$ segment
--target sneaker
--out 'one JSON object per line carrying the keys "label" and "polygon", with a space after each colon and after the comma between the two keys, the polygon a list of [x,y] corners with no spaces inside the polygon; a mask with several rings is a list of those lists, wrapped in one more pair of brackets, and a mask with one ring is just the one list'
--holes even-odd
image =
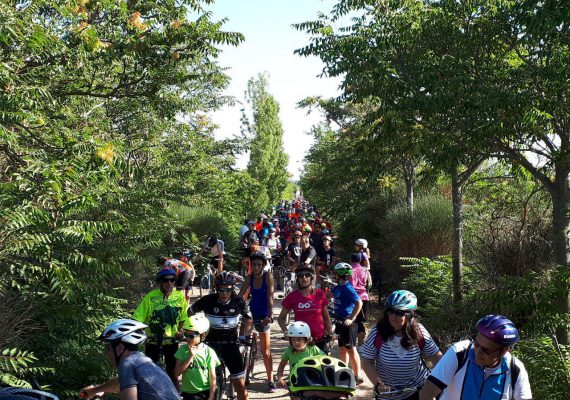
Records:
{"label": "sneaker", "polygon": [[364,383],[364,379],[360,377],[356,377],[355,379],[356,383],[356,385],[359,385]]}
{"label": "sneaker", "polygon": [[268,385],[268,391],[271,393],[277,392],[275,391],[277,390],[274,382],[269,382]]}

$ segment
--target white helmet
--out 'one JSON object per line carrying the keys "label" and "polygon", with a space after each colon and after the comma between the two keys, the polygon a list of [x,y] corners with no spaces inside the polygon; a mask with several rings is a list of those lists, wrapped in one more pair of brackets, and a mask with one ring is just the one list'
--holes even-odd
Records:
{"label": "white helmet", "polygon": [[113,322],[108,326],[105,329],[98,339],[108,342],[122,342],[137,345],[144,343],[147,338],[147,336],[144,330],[148,326],[138,321],[129,319],[120,319]]}
{"label": "white helmet", "polygon": [[311,341],[311,331],[309,326],[307,323],[300,321],[296,321],[288,325],[287,336],[289,338],[298,337],[302,338],[306,338]]}
{"label": "white helmet", "polygon": [[360,238],[362,239],[358,239],[355,241],[355,245],[361,246],[366,249],[368,245],[368,243],[366,239],[364,239]]}

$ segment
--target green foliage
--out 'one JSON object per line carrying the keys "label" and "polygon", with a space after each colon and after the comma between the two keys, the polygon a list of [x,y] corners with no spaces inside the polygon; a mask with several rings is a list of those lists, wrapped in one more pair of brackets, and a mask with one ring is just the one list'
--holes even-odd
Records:
{"label": "green foliage", "polygon": [[531,384],[534,399],[547,400],[558,400],[566,397],[570,386],[570,350],[568,346],[558,345],[552,336],[543,335],[530,339],[523,340],[514,347],[514,354],[523,362],[528,373]]}
{"label": "green foliage", "polygon": [[251,108],[253,116],[250,123],[244,109],[242,118],[243,124],[242,129],[251,136],[250,151],[250,157],[247,170],[251,177],[261,183],[262,187],[258,193],[257,204],[261,207],[258,212],[279,201],[288,184],[289,177],[286,169],[288,161],[288,157],[283,148],[283,129],[279,117],[279,105],[273,96],[267,92],[268,81],[265,75],[261,74],[256,78],[249,79],[246,100]]}

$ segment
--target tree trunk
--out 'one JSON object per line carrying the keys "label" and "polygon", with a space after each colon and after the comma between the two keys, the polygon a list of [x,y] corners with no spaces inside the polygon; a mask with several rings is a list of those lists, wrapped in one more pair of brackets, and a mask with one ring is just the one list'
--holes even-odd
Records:
{"label": "tree trunk", "polygon": [[[570,249],[569,237],[570,227],[570,218],[569,211],[570,196],[568,171],[557,167],[553,184],[549,189],[552,201],[553,209],[552,214],[553,244],[554,258],[556,263],[568,269],[570,257],[569,253]],[[561,314],[566,314],[570,312],[570,297],[568,287],[567,286],[557,302],[558,309]],[[559,342],[566,345],[570,343],[570,331],[562,327],[557,330],[557,337]]]}
{"label": "tree trunk", "polygon": [[413,161],[403,158],[402,161],[402,167],[403,177],[405,182],[406,188],[406,198],[407,206],[409,211],[413,212],[414,206],[414,198],[415,176],[415,166]]}
{"label": "tree trunk", "polygon": [[458,169],[458,163],[454,161],[452,168],[452,190],[453,212],[453,225],[454,229],[453,234],[452,261],[453,287],[453,302],[456,307],[460,306],[462,299],[462,257],[463,237],[462,190],[462,181]]}

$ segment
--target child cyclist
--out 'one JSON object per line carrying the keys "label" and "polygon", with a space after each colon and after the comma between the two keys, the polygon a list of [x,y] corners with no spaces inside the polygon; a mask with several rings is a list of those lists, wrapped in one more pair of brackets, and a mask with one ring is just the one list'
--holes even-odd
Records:
{"label": "child cyclist", "polygon": [[304,322],[300,321],[296,321],[288,325],[287,334],[290,344],[290,345],[283,354],[277,370],[277,374],[276,378],[278,387],[285,388],[287,383],[283,380],[283,375],[285,367],[289,362],[290,366],[290,370],[292,370],[295,364],[299,361],[307,357],[325,354],[315,345],[308,344],[312,341],[310,327]]}
{"label": "child cyclist", "polygon": [[203,342],[206,336],[210,326],[208,319],[201,315],[193,315],[188,319],[183,326],[186,346],[181,346],[175,354],[176,362],[175,373],[178,378],[182,374],[181,395],[183,400],[214,400],[216,384],[216,374],[215,370],[220,364],[219,358],[214,350]]}
{"label": "child cyclist", "polygon": [[358,327],[356,319],[360,312],[363,303],[350,282],[349,279],[352,274],[352,267],[349,263],[339,262],[334,267],[334,278],[339,284],[331,290],[334,297],[334,309],[336,321],[335,328],[335,332],[338,336],[339,352],[339,357],[345,364],[349,361],[355,376],[357,385],[363,383],[363,379],[359,376],[361,367],[360,358],[356,348]]}

